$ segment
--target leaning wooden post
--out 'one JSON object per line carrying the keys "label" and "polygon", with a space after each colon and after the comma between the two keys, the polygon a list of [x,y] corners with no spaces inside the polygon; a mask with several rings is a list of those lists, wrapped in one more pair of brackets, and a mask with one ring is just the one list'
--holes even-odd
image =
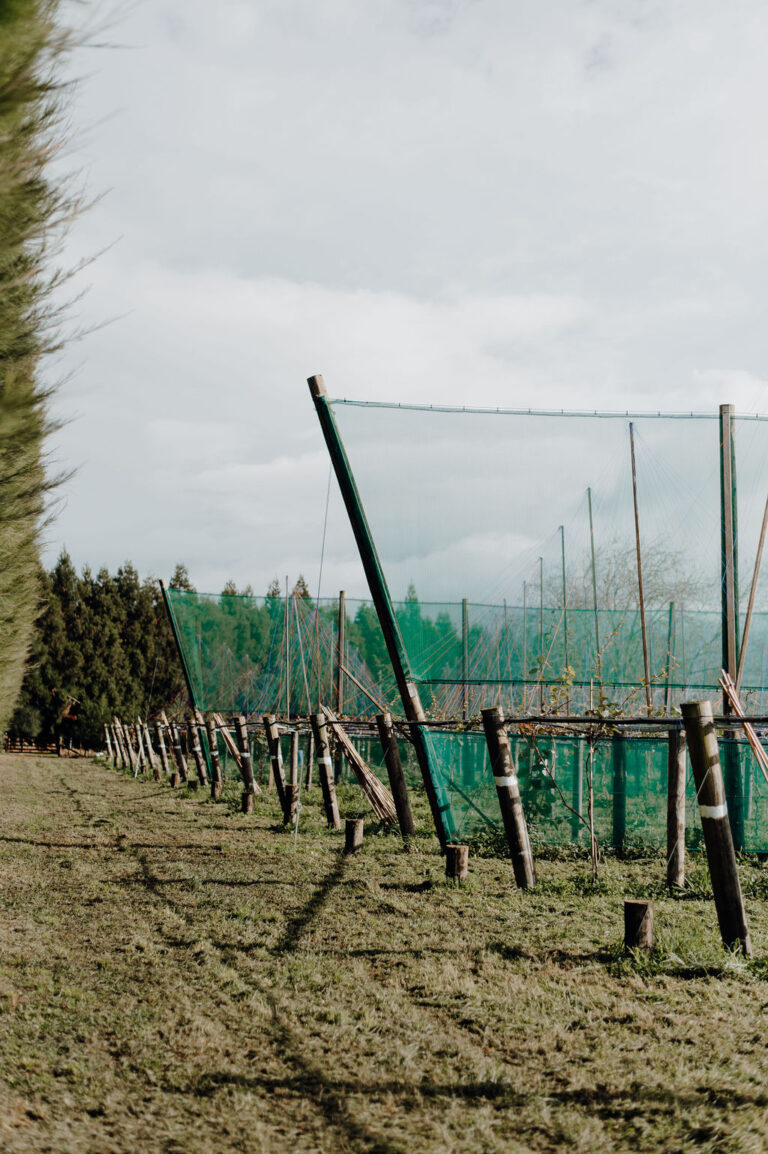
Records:
{"label": "leaning wooden post", "polygon": [[680,726],[669,729],[668,740],[667,826],[667,885],[670,890],[683,888],[685,880],[685,826],[686,822],[685,801],[686,773],[686,749],[684,732]]}
{"label": "leaning wooden post", "polygon": [[276,787],[281,808],[285,820],[288,820],[287,802],[278,724],[274,715],[263,715],[263,720],[271,766],[271,775]]}
{"label": "leaning wooden post", "polygon": [[124,750],[124,754],[131,770],[136,774],[137,770],[137,758],[131,742],[128,727],[124,725],[120,719],[116,718],[116,722],[119,728]]}
{"label": "leaning wooden post", "polygon": [[104,725],[104,730],[107,753],[107,756],[109,760],[113,759],[111,738],[109,732],[106,722]]}
{"label": "leaning wooden post", "polygon": [[326,719],[324,713],[318,712],[311,715],[310,722],[314,733],[320,781],[326,818],[330,828],[340,829],[341,825],[336,796],[332,761]]}
{"label": "leaning wooden post", "polygon": [[223,781],[221,763],[218,748],[216,726],[210,715],[205,721],[211,765],[211,794],[212,800],[216,801],[220,799],[223,789]]}
{"label": "leaning wooden post", "polygon": [[396,810],[401,834],[405,843],[415,836],[416,830],[394,729],[391,714],[387,712],[376,716],[376,722],[386,764],[390,786]]}
{"label": "leaning wooden post", "polygon": [[241,799],[242,812],[247,814],[253,811],[254,806],[255,784],[252,767],[252,762],[246,722],[244,715],[238,715],[235,720],[235,726],[239,743],[240,765],[244,788]]}
{"label": "leaning wooden post", "polygon": [[508,737],[505,729],[503,712],[500,707],[494,706],[482,710],[482,717],[492,770],[517,885],[524,889],[531,888],[536,883],[535,868],[519,788],[518,779],[514,771]]}
{"label": "leaning wooden post", "polygon": [[150,733],[148,724],[139,717],[138,724],[143,734],[144,742],[144,746],[150,766],[153,772],[153,780],[160,782],[161,776],[156,755],[151,742]]}
{"label": "leaning wooden post", "polygon": [[719,925],[725,946],[738,948],[750,957],[752,950],[729,821],[717,738],[713,718],[712,707],[710,701],[684,702],[681,707],[694,779]]}

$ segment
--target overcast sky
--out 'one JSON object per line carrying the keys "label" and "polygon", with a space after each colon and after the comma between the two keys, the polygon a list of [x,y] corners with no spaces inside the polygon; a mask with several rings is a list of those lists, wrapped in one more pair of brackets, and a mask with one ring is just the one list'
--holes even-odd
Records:
{"label": "overcast sky", "polygon": [[[217,592],[228,577],[261,593],[273,576],[304,574],[317,589],[329,466],[305,381],[321,371],[332,396],[519,407],[709,409],[726,400],[751,411],[767,411],[768,155],[766,144],[768,9],[762,0],[308,0],[147,0],[128,6],[108,34],[117,47],[78,53],[73,69],[82,79],[71,109],[73,140],[66,159],[100,200],[72,229],[64,257],[70,264],[101,252],[74,286],[89,291],[72,312],[72,325],[96,330],[70,346],[50,374],[71,374],[55,405],[68,424],[51,445],[58,466],[77,469],[45,547],[49,563],[65,545],[78,565],[115,567],[129,558],[143,574],[166,576],[183,560],[198,588]],[[322,592],[362,591],[353,548],[333,483]]]}

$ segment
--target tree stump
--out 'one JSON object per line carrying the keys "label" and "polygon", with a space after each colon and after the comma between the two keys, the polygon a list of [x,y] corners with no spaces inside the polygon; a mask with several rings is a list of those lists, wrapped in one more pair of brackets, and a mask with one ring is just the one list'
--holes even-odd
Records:
{"label": "tree stump", "polygon": [[180,785],[181,781],[180,773],[174,772],[171,777],[171,787],[176,788]]}
{"label": "tree stump", "polygon": [[468,846],[459,844],[450,843],[446,845],[446,877],[463,882],[468,876],[468,859],[469,853]]}
{"label": "tree stump", "polygon": [[652,949],[654,942],[654,910],[653,901],[647,900],[624,899],[624,944],[627,951],[634,949]]}
{"label": "tree stump", "polygon": [[359,852],[362,848],[363,840],[364,820],[361,818],[347,818],[345,824],[345,842],[344,855],[351,855]]}

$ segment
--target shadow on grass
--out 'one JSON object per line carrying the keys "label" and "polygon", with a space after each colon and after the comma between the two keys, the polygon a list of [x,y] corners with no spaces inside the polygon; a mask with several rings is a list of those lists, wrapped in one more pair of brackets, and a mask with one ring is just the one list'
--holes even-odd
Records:
{"label": "shadow on grass", "polygon": [[339,856],[331,870],[312,895],[302,910],[288,922],[284,931],[280,938],[273,948],[273,953],[278,954],[289,952],[295,948],[304,932],[323,909],[333,891],[343,879],[346,866],[346,860],[343,856]]}

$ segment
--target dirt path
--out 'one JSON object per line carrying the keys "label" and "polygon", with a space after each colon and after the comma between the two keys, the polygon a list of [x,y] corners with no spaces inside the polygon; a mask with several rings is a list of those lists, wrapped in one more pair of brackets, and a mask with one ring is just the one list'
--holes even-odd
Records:
{"label": "dirt path", "polygon": [[[362,857],[346,861],[312,805],[306,805],[298,850],[267,801],[255,817],[241,817],[233,804],[214,806],[205,796],[123,776],[97,763],[9,757],[0,762],[0,1149],[11,1152],[214,1151],[650,1150],[763,1150],[768,1142],[767,986],[760,967],[722,959],[709,901],[657,902],[657,921],[671,928],[648,966],[623,961],[616,947],[621,894],[653,877],[657,862],[606,866],[603,886],[584,895],[584,864],[542,863],[538,893],[517,894],[506,862],[476,861],[471,885],[459,891],[443,884],[435,853],[402,854],[396,837],[369,837]],[[763,900],[751,900],[750,914],[757,955],[768,955]]]}

